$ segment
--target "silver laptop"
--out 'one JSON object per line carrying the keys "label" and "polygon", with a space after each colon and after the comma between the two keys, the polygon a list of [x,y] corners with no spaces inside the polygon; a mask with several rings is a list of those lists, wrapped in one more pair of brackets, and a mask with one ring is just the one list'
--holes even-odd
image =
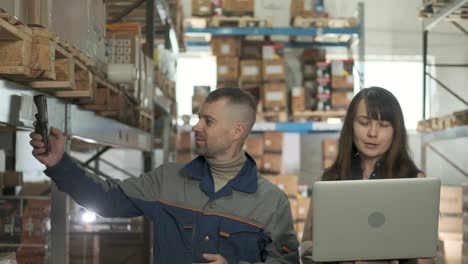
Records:
{"label": "silver laptop", "polygon": [[414,179],[392,179],[316,182],[313,187],[313,238],[312,259],[317,262],[336,261],[404,259],[419,258],[431,258],[436,255],[439,208],[440,186],[440,179],[434,178],[418,178]]}

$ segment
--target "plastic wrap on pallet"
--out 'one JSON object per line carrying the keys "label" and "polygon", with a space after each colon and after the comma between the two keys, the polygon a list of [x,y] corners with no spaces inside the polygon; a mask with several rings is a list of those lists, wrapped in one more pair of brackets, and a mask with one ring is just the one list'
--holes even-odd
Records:
{"label": "plastic wrap on pallet", "polygon": [[138,74],[135,65],[131,64],[109,64],[107,69],[109,70],[107,72],[108,76],[109,80],[110,80],[116,83],[128,83],[133,82],[137,80]]}

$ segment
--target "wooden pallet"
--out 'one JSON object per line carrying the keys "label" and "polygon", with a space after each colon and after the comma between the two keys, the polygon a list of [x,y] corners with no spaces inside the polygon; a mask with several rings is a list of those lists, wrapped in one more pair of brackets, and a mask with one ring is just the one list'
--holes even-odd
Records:
{"label": "wooden pallet", "polygon": [[293,112],[292,116],[292,120],[296,122],[315,121],[326,121],[331,118],[338,118],[343,120],[346,114],[346,110],[337,110],[333,111],[309,111],[297,112]]}
{"label": "wooden pallet", "polygon": [[142,109],[140,109],[139,112],[139,127],[143,130],[149,132],[150,132],[153,126],[153,116],[151,112],[146,111]]}
{"label": "wooden pallet", "polygon": [[118,110],[118,102],[117,98],[119,97],[121,93],[119,89],[107,80],[97,77],[93,77],[96,85],[95,92],[95,96],[93,102],[83,102],[80,104],[83,109],[98,112],[114,112]]}
{"label": "wooden pallet", "polygon": [[28,78],[31,74],[31,63],[32,41],[32,30],[16,21],[17,20],[12,18],[7,13],[1,12],[0,25],[0,75],[14,80],[18,78]]}
{"label": "wooden pallet", "polygon": [[272,19],[270,18],[260,18],[243,16],[241,17],[230,17],[220,16],[216,16],[212,18],[210,22],[210,26],[215,27],[272,27]]}
{"label": "wooden pallet", "polygon": [[467,110],[455,112],[453,113],[454,117],[454,124],[455,126],[459,126],[468,125],[468,108]]}
{"label": "wooden pallet", "polygon": [[463,111],[455,112],[452,114],[440,117],[437,117],[419,121],[418,123],[417,130],[419,132],[425,133],[442,130],[457,126],[461,126],[468,125],[468,109]]}
{"label": "wooden pallet", "polygon": [[285,111],[279,111],[277,112],[257,112],[257,123],[258,121],[269,122],[287,122],[288,120],[288,113]]}
{"label": "wooden pallet", "polygon": [[312,17],[306,17],[298,16],[293,19],[293,27],[307,28],[311,27],[320,28],[349,28],[354,27],[358,24],[356,18],[334,18]]}

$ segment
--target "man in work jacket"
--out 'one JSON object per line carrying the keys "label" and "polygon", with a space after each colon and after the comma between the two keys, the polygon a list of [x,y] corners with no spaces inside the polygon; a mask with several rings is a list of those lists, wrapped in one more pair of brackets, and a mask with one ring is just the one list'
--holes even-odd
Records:
{"label": "man in work jacket", "polygon": [[117,181],[103,180],[84,171],[64,152],[65,138],[60,130],[52,127],[49,139],[49,153],[44,157],[44,145],[39,134],[31,133],[31,143],[34,157],[47,166],[46,174],[54,181],[60,190],[66,192],[79,204],[96,213],[105,217],[134,217],[144,215],[154,222],[154,263],[162,264],[187,263],[299,263],[298,244],[294,228],[288,199],[282,191],[258,174],[255,162],[242,148],[245,140],[255,123],[255,103],[250,95],[238,88],[224,88],[210,92],[199,110],[199,122],[194,126],[196,151],[199,156],[186,165],[173,163],[164,164],[140,177]]}

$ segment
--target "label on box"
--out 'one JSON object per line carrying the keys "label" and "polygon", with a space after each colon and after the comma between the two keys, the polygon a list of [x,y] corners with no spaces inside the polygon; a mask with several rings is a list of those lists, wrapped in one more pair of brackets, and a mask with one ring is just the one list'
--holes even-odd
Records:
{"label": "label on box", "polygon": [[265,169],[269,169],[271,167],[270,163],[266,162],[266,164],[265,162],[263,166]]}
{"label": "label on box", "polygon": [[306,212],[305,208],[301,207],[302,208],[299,208],[298,212],[299,210],[299,214],[305,214],[305,210]]}
{"label": "label on box", "polygon": [[271,146],[272,144],[271,140],[265,140],[265,142],[264,142],[266,146]]}
{"label": "label on box", "polygon": [[269,101],[279,101],[283,100],[284,96],[283,97],[283,92],[279,92],[279,91],[277,92],[267,92],[266,95],[266,100]]}
{"label": "label on box", "polygon": [[283,73],[283,66],[281,65],[271,65],[266,67],[266,73],[269,74],[279,74]]}
{"label": "label on box", "polygon": [[225,75],[228,73],[228,67],[226,66],[218,66],[218,74]]}
{"label": "label on box", "polygon": [[301,96],[302,92],[302,88],[300,87],[293,87],[292,90],[292,96],[295,97]]}
{"label": "label on box", "polygon": [[282,190],[284,191],[285,187],[285,185],[283,184],[278,184],[277,187],[278,187]]}
{"label": "label on box", "polygon": [[253,76],[258,75],[259,71],[258,66],[245,66],[244,65],[242,74],[244,75],[248,75]]}
{"label": "label on box", "polygon": [[351,92],[346,94],[347,100],[351,101],[354,96],[354,93]]}
{"label": "label on box", "polygon": [[354,76],[353,75],[349,75],[346,77],[346,81],[349,83],[353,84],[354,82]]}
{"label": "label on box", "polygon": [[264,46],[262,49],[262,53],[263,53],[262,55],[264,59],[274,59],[274,48],[270,46]]}
{"label": "label on box", "polygon": [[228,44],[222,44],[220,48],[220,53],[223,54],[229,54],[230,52],[230,45]]}
{"label": "label on box", "polygon": [[334,61],[331,63],[331,67],[332,75],[339,76],[343,76],[345,71],[344,68],[344,63],[341,61]]}
{"label": "label on box", "polygon": [[209,7],[207,6],[200,6],[199,11],[201,13],[208,13],[209,11]]}
{"label": "label on box", "polygon": [[313,6],[312,2],[315,2],[312,0],[304,0],[304,4],[303,7],[304,11],[311,11],[313,10]]}

